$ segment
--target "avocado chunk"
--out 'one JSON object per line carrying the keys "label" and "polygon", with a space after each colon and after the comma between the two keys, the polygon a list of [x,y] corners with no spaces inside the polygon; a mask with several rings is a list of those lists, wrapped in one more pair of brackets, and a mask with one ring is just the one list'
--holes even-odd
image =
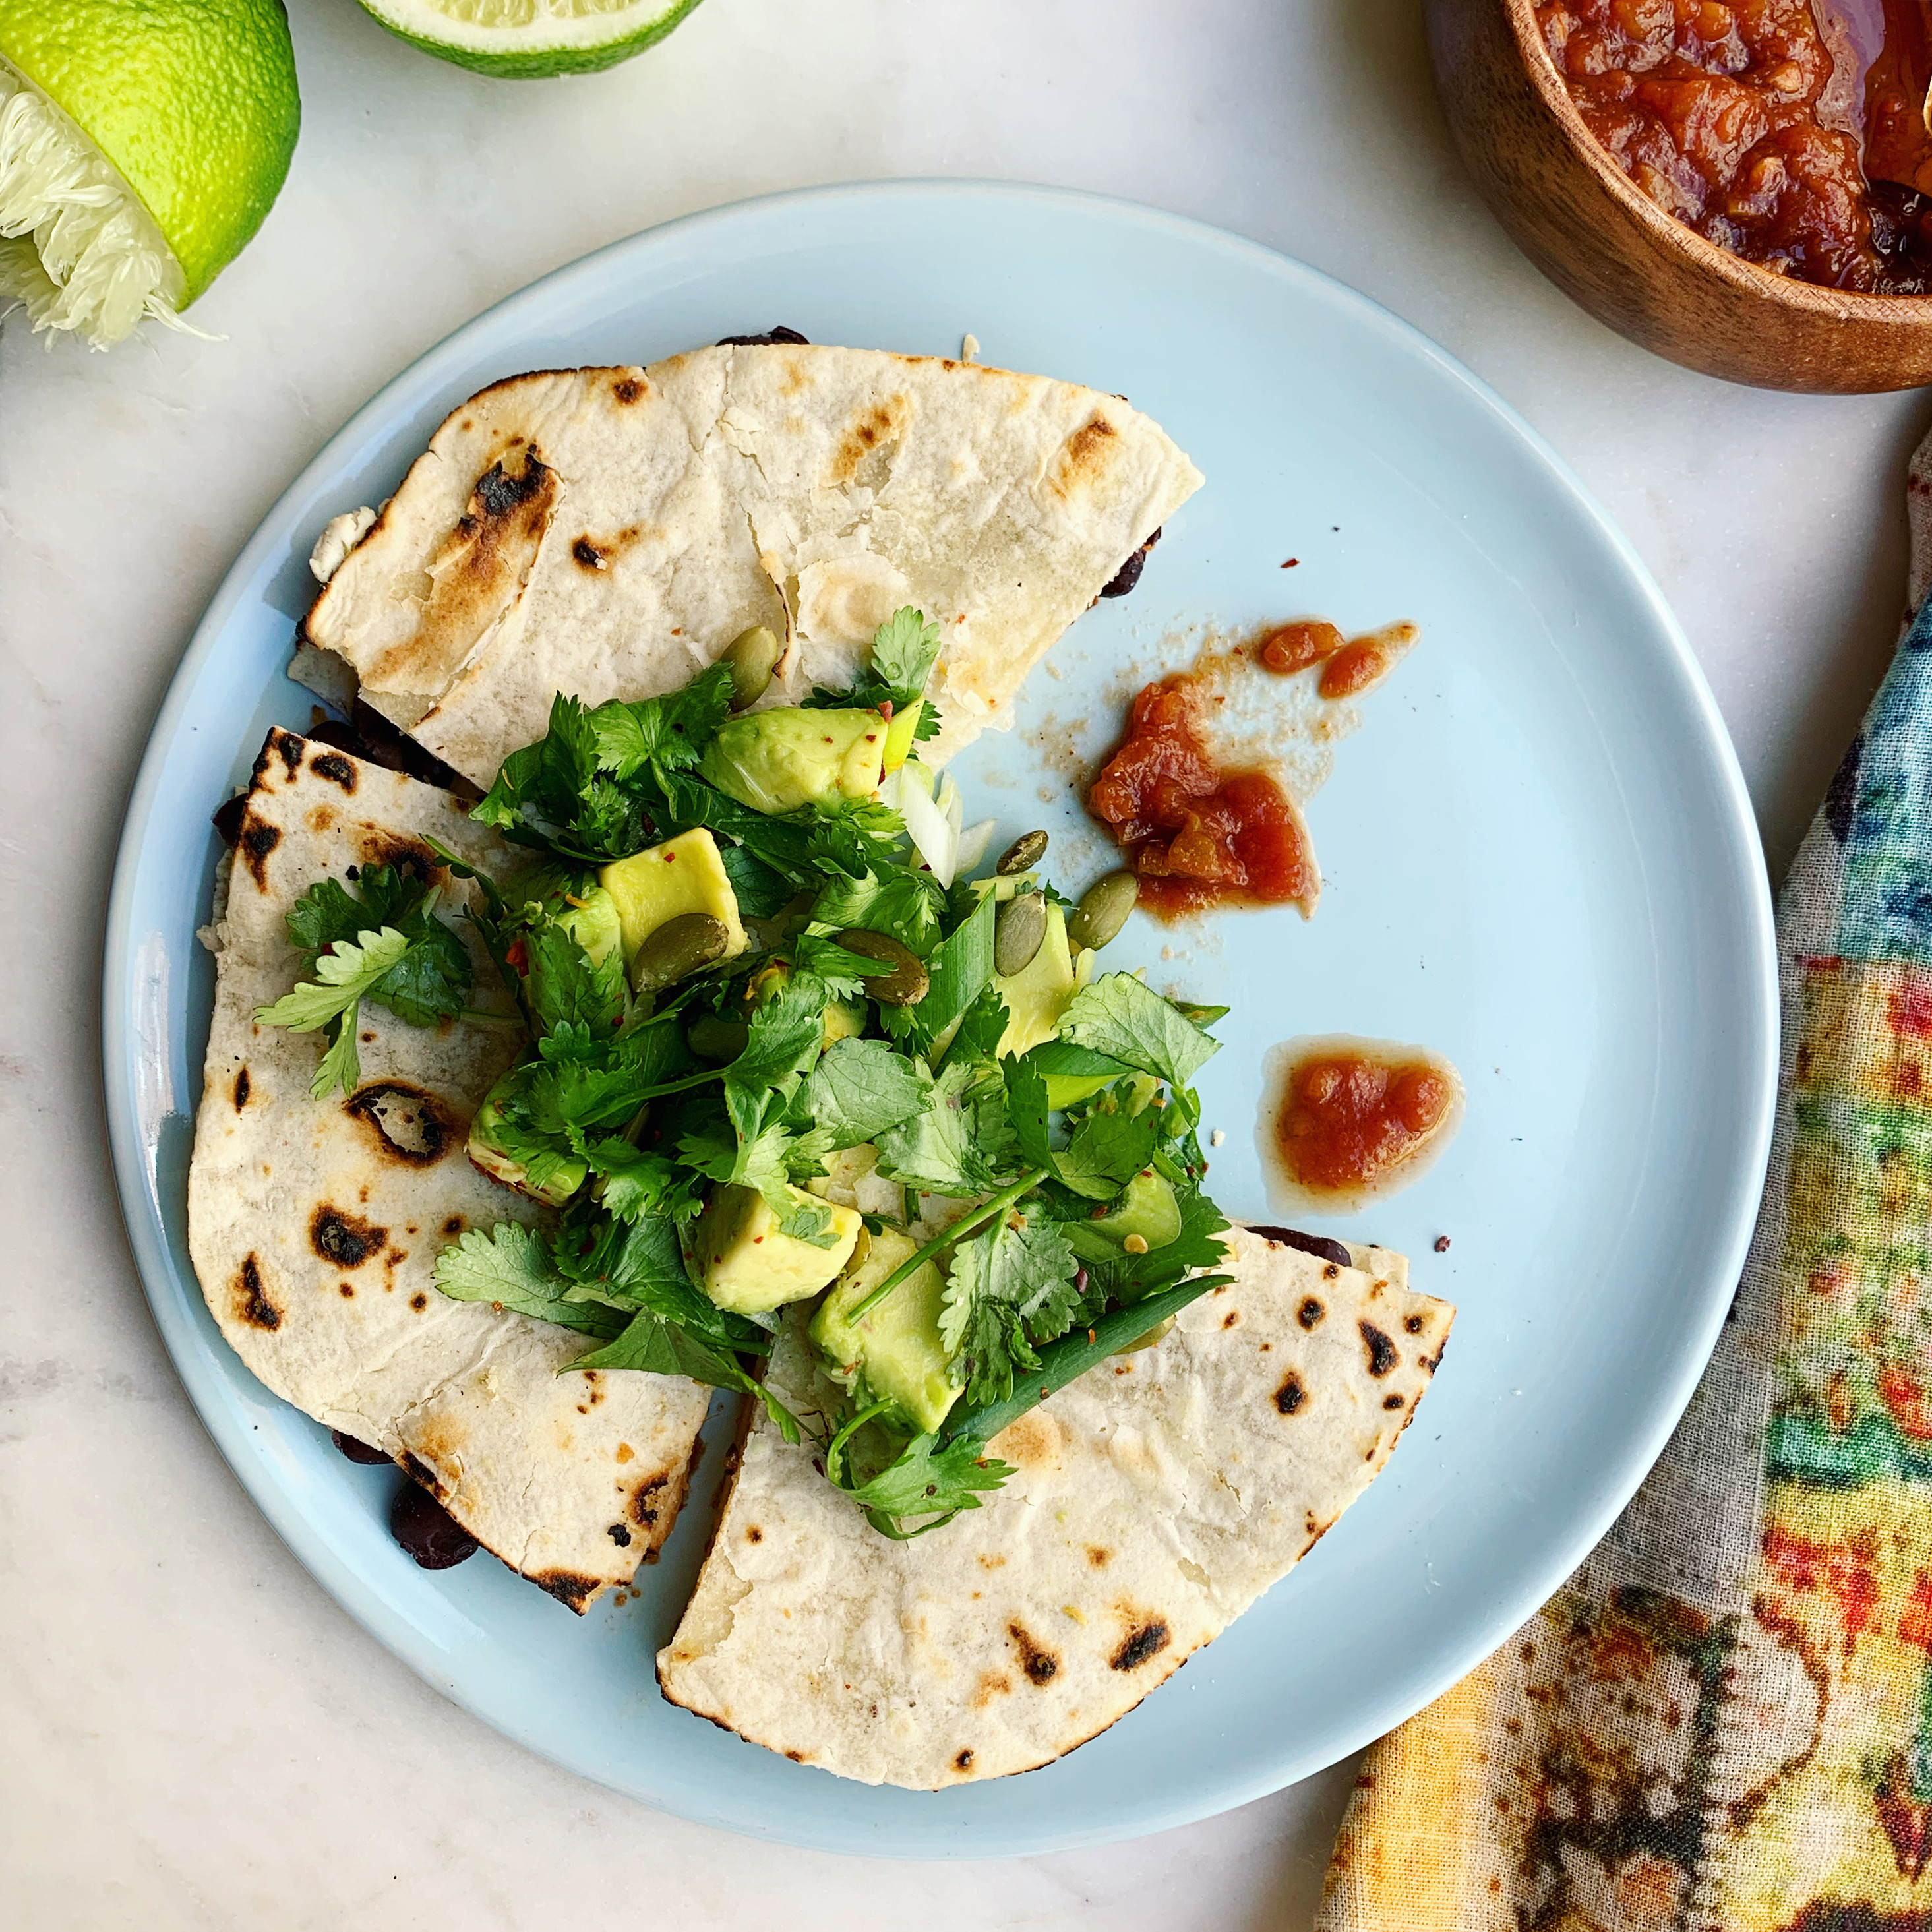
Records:
{"label": "avocado chunk", "polygon": [[823,1050],[828,1050],[841,1040],[860,1036],[865,1030],[867,1015],[862,1003],[834,1000],[828,1001],[824,1010]]}
{"label": "avocado chunk", "polygon": [[1019,1054],[1054,1036],[1058,1023],[1082,982],[1069,946],[1064,910],[1058,902],[1048,901],[1046,910],[1046,933],[1038,951],[1021,972],[1009,976],[994,975],[992,983],[1006,1005],[1010,1018],[995,1049],[998,1055]]}
{"label": "avocado chunk", "polygon": [[1102,1262],[1119,1258],[1129,1236],[1139,1235],[1150,1252],[1168,1245],[1179,1237],[1182,1226],[1179,1207],[1172,1186],[1162,1175],[1144,1171],[1130,1179],[1114,1210],[1102,1217],[1063,1222],[1062,1229],[1076,1252],[1083,1261]]}
{"label": "avocado chunk", "polygon": [[868,799],[877,791],[882,777],[888,725],[878,711],[779,707],[733,718],[721,727],[698,764],[700,776],[739,802],[764,813],[778,814],[836,797]]}
{"label": "avocado chunk", "polygon": [[715,1190],[698,1221],[694,1238],[694,1256],[703,1290],[717,1306],[740,1313],[757,1316],[816,1293],[836,1277],[850,1258],[862,1226],[860,1216],[851,1209],[818,1200],[796,1187],[786,1190],[799,1208],[816,1210],[828,1218],[829,1244],[822,1246],[781,1232],[778,1216],[760,1192],[750,1187],[728,1184]]}
{"label": "avocado chunk", "polygon": [[603,868],[599,883],[615,906],[627,971],[644,941],[668,921],[692,913],[707,915],[721,922],[728,934],[724,958],[744,952],[748,943],[734,892],[711,832],[700,828]]}
{"label": "avocado chunk", "polygon": [[595,966],[602,966],[622,941],[622,922],[617,900],[608,890],[601,885],[592,888],[575,902],[567,901],[551,922],[575,940]]}
{"label": "avocado chunk", "polygon": [[911,1238],[890,1228],[872,1237],[864,1258],[842,1276],[815,1312],[808,1330],[812,1342],[826,1358],[846,1372],[858,1368],[874,1396],[895,1402],[922,1432],[935,1432],[962,1391],[950,1378],[939,1326],[944,1281],[938,1265],[929,1260],[899,1285],[882,1304],[854,1324],[849,1312],[916,1250]]}
{"label": "avocado chunk", "polygon": [[532,1183],[526,1163],[505,1150],[498,1138],[504,1103],[513,1091],[524,1069],[512,1068],[495,1083],[472,1118],[466,1148],[471,1162],[480,1172],[530,1198],[552,1206],[562,1206],[583,1184],[588,1174],[587,1162],[575,1156],[560,1156],[554,1169],[540,1183]]}

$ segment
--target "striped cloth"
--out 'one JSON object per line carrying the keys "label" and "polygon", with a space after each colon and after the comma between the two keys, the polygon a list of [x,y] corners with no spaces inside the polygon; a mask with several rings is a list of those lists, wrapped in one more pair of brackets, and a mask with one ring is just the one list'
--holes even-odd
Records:
{"label": "striped cloth", "polygon": [[1369,1752],[1333,1857],[1319,1932],[1932,1932],[1932,438],[1912,465],[1914,622],[1797,857],[1779,909],[1784,1038],[1778,1125],[1765,1198],[1744,1276],[1705,1379],[1663,1458],[1616,1526],[1553,1600],[1480,1670]]}

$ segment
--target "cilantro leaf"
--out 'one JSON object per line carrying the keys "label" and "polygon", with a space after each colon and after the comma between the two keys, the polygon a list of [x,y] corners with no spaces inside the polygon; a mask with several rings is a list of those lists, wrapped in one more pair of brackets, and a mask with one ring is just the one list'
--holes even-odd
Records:
{"label": "cilantro leaf", "polygon": [[850,1038],[838,1040],[819,1060],[800,1090],[796,1106],[829,1136],[823,1143],[827,1150],[859,1145],[924,1113],[932,1106],[934,1082],[922,1065],[902,1054],[884,1041]]}
{"label": "cilantro leaf", "polygon": [[[896,1460],[866,1483],[848,1492],[864,1511],[874,1528],[897,1540],[944,1526],[962,1510],[981,1506],[981,1496],[1000,1487],[1016,1472],[998,1458],[986,1458],[981,1443],[962,1441],[940,1446],[937,1437],[928,1434],[914,1438]],[[922,1515],[932,1519],[908,1531],[902,1520]]]}
{"label": "cilantro leaf", "polygon": [[941,1341],[966,1378],[966,1398],[971,1402],[1000,1400],[1012,1390],[1015,1370],[1038,1367],[1035,1346],[1064,1334],[1079,1296],[1075,1281],[1080,1264],[1058,1223],[1040,1214],[1012,1226],[1004,1216],[956,1248],[942,1295]]}
{"label": "cilantro leaf", "polygon": [[566,1300],[569,1285],[554,1268],[542,1234],[518,1222],[501,1222],[488,1232],[471,1229],[440,1252],[434,1268],[435,1284],[443,1294],[454,1300],[490,1302],[512,1311],[598,1336],[614,1336],[624,1325],[624,1318],[598,1304]]}
{"label": "cilantro leaf", "polygon": [[928,1110],[875,1136],[882,1174],[925,1190],[958,1197],[994,1192],[1011,1173],[1018,1150],[999,1078],[980,1064],[950,1061],[936,1077]]}
{"label": "cilantro leaf", "polygon": [[1052,1170],[1064,1185],[1090,1200],[1109,1200],[1151,1160],[1159,1132],[1151,1108],[1138,1114],[1098,1111],[1086,1114],[1075,1124],[1067,1148],[1052,1156]]}
{"label": "cilantro leaf", "polygon": [[645,1215],[658,1215],[668,1202],[682,1195],[683,1183],[675,1162],[660,1154],[640,1150],[620,1137],[601,1138],[588,1148],[586,1156],[591,1171],[603,1182],[601,1202],[604,1211],[620,1222],[635,1222]]}
{"label": "cilantro leaf", "polygon": [[329,1043],[309,1088],[311,1098],[321,1099],[338,1086],[351,1091],[359,1080],[359,1059],[356,1039],[356,1018],[361,998],[400,964],[413,943],[394,928],[366,934],[364,945],[342,941],[315,962],[316,981],[300,983],[275,1003],[256,1010],[256,1021],[298,1032],[328,1028]]}
{"label": "cilantro leaf", "polygon": [[600,766],[620,782],[631,778],[648,762],[665,770],[682,770],[692,767],[730,713],[733,682],[728,665],[714,664],[684,686],[658,697],[631,704],[614,699],[588,714]]}
{"label": "cilantro leaf", "polygon": [[1174,1005],[1130,974],[1118,972],[1103,976],[1076,994],[1060,1022],[1060,1036],[1162,1078],[1176,1090],[1186,1088],[1220,1044],[1180,1013]]}
{"label": "cilantro leaf", "polygon": [[1008,1056],[1000,1063],[1008,1102],[1008,1118],[1022,1160],[1029,1166],[1055,1171],[1055,1156],[1049,1143],[1048,1128],[1050,1111],[1046,1079],[1030,1055],[1022,1057]]}
{"label": "cilantro leaf", "polygon": [[[922,699],[940,650],[940,628],[916,608],[901,607],[875,631],[866,664],[849,691],[815,690],[805,701],[806,708],[878,706],[885,701],[901,710]],[[932,718],[930,729],[918,732],[921,737],[935,733],[938,723],[928,710],[919,721],[922,727]]]}
{"label": "cilantro leaf", "polygon": [[625,994],[624,963],[620,949],[614,947],[601,965],[594,964],[581,944],[562,926],[544,920],[526,928],[519,934],[524,950],[524,992],[537,1030],[545,1034],[556,1028],[581,1024],[602,1033],[614,1025],[622,1013]]}
{"label": "cilantro leaf", "polygon": [[932,873],[896,865],[881,872],[869,869],[855,877],[838,871],[829,874],[813,902],[812,923],[836,931],[859,927],[890,934],[922,959],[928,956],[939,939],[945,895]]}
{"label": "cilantro leaf", "polygon": [[940,650],[940,628],[914,607],[901,607],[875,632],[871,647],[870,669],[872,675],[902,703],[909,703],[923,694]]}
{"label": "cilantro leaf", "polygon": [[1010,1022],[1010,1012],[997,988],[988,984],[967,1009],[952,1038],[945,1049],[943,1064],[992,1060]]}

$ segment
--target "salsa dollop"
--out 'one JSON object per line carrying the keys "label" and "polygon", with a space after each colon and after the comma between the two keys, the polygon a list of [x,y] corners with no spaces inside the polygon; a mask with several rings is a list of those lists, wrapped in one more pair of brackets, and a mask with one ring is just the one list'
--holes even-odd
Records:
{"label": "salsa dollop", "polygon": [[1454,1067],[1441,1056],[1424,1048],[1344,1036],[1292,1042],[1281,1050],[1268,1125],[1281,1178],[1301,1200],[1346,1208],[1407,1184],[1450,1137],[1462,1111],[1462,1084]]}

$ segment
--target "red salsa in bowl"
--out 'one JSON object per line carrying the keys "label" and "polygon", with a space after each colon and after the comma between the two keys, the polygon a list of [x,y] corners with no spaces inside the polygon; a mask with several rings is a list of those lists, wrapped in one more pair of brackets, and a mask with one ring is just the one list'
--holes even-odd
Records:
{"label": "red salsa in bowl", "polygon": [[1932,136],[1926,128],[1925,99],[1932,76],[1932,0],[1536,0],[1534,14],[1545,44],[1586,128],[1618,166],[1663,211],[1738,257],[1816,285],[1877,295],[1922,296],[1932,288]]}

